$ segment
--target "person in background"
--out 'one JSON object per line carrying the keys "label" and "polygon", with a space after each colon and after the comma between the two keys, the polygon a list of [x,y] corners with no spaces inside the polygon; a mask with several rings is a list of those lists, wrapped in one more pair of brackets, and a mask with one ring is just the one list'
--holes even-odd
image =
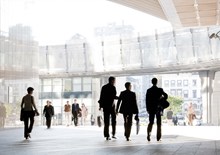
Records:
{"label": "person in background", "polygon": [[[23,109],[24,117],[24,137],[27,139],[31,138],[31,135],[30,134],[32,131],[34,123],[34,118],[35,114],[38,115],[39,115],[37,108],[35,104],[34,97],[32,96],[34,89],[35,88],[29,87],[27,89],[28,94],[23,97],[22,100],[21,105],[21,109]],[[29,125],[29,121],[30,119],[30,123]]]}
{"label": "person in background", "polygon": [[193,121],[195,114],[194,109],[192,103],[190,103],[188,109],[188,115],[189,125],[192,126],[193,126]]}
{"label": "person in background", "polygon": [[3,128],[4,128],[5,124],[6,114],[6,108],[3,103],[1,103],[0,108],[0,127]]}
{"label": "person in background", "polygon": [[69,102],[68,100],[64,106],[65,117],[66,125],[67,126],[69,126],[71,123],[71,104],[70,106]]}
{"label": "person in background", "polygon": [[3,103],[1,103],[0,108],[0,127],[3,128],[4,128],[5,124],[6,114],[6,108]]}
{"label": "person in background", "polygon": [[75,127],[76,126],[78,126],[78,116],[81,110],[78,103],[77,104],[77,99],[74,99],[74,103],[72,105],[72,114]]}
{"label": "person in background", "polygon": [[88,114],[88,110],[84,103],[82,103],[81,110],[81,125],[85,125],[87,116]]}
{"label": "person in background", "polygon": [[[157,141],[160,141],[161,139],[161,123],[162,125],[161,118],[161,111],[160,107],[158,110],[158,106],[162,99],[165,100],[168,98],[168,95],[164,92],[162,88],[158,88],[157,86],[157,82],[158,82],[157,78],[153,78],[151,82],[152,82],[153,86],[147,90],[146,97],[146,109],[149,115],[149,123],[147,129],[147,139],[148,141],[152,140],[150,138],[152,129],[154,122],[155,117],[156,115],[157,123],[157,136],[156,134]],[[172,120],[172,117],[171,118]]]}
{"label": "person in background", "polygon": [[[136,117],[138,117],[138,108],[136,99],[136,95],[135,93],[131,91],[131,84],[130,82],[126,82],[125,85],[126,90],[121,92],[121,93],[118,100],[117,105],[116,111],[117,113],[119,112],[123,114],[124,120],[124,130],[125,128],[124,136],[125,136],[127,141],[130,141],[130,135],[131,131],[132,123],[133,114],[136,114]],[[120,110],[119,108],[120,106]],[[137,119],[139,118],[135,118]]]}
{"label": "person in background", "polygon": [[174,115],[172,119],[174,126],[177,126],[178,122],[178,118],[177,115]]}
{"label": "person in background", "polygon": [[107,140],[111,140],[109,133],[110,118],[111,116],[112,134],[112,138],[117,139],[115,135],[116,133],[116,113],[114,100],[119,98],[115,95],[117,94],[115,86],[115,77],[109,77],[109,81],[108,84],[104,85],[101,90],[99,102],[99,110],[103,109],[104,115],[104,136],[106,139]]}
{"label": "person in background", "polygon": [[46,119],[46,123],[48,130],[51,126],[51,122],[52,118],[54,115],[54,107],[53,107],[51,102],[49,101],[47,101],[47,105],[44,106],[43,114],[45,115]]}
{"label": "person in background", "polygon": [[92,113],[90,120],[91,120],[91,125],[93,126],[95,123],[95,118]]}

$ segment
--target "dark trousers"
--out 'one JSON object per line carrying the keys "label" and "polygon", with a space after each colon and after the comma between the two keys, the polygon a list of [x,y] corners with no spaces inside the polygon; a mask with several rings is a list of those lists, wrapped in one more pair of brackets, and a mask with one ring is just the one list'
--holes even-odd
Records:
{"label": "dark trousers", "polygon": [[77,112],[73,112],[73,117],[74,125],[77,126],[78,124],[78,113]]}
{"label": "dark trousers", "polygon": [[51,121],[52,117],[46,117],[46,122],[47,128],[50,128],[51,126]]}
{"label": "dark trousers", "polygon": [[[27,135],[32,132],[33,127],[34,123],[34,112],[32,111],[24,111],[24,136],[25,138],[29,136]],[[29,121],[30,119],[30,123],[29,125]]]}
{"label": "dark trousers", "polygon": [[123,114],[124,120],[124,130],[125,128],[124,136],[127,138],[131,137],[130,136],[132,124],[132,120],[133,114]]}
{"label": "dark trousers", "polygon": [[154,113],[149,113],[149,122],[147,130],[148,135],[151,135],[152,128],[154,123],[155,116],[156,116],[157,122],[157,140],[160,140],[161,136],[161,115],[158,111],[157,113],[152,112]]}
{"label": "dark trousers", "polygon": [[116,115],[115,108],[113,108],[109,110],[105,110],[104,108],[104,137],[110,137],[109,133],[110,117],[111,116],[112,133],[113,137],[114,136],[116,131]]}

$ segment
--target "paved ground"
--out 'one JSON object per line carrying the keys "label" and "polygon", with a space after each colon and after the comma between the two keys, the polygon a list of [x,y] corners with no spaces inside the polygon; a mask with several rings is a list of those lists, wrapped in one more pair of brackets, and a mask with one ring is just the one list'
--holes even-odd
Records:
{"label": "paved ground", "polygon": [[163,138],[162,142],[156,142],[155,135],[155,129],[153,133],[151,142],[147,142],[146,137],[146,127],[142,126],[139,135],[135,135],[135,129],[133,126],[133,132],[131,136],[132,141],[127,142],[123,136],[123,127],[121,126],[117,128],[117,133],[118,139],[116,140],[106,141],[102,135],[102,129],[95,126],[75,127],[70,127],[58,126],[48,130],[44,127],[35,127],[32,134],[32,138],[29,140],[23,140],[23,128],[16,128],[0,130],[0,155],[71,155],[111,155],[109,154],[118,155],[131,155],[135,154],[140,155],[220,155],[220,127],[173,127],[163,126]]}

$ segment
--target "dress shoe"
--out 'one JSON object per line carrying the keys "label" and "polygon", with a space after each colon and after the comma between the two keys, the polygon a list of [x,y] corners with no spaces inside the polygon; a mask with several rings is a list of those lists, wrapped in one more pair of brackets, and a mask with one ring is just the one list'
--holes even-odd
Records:
{"label": "dress shoe", "polygon": [[149,141],[150,142],[151,141],[150,136],[149,134],[147,137],[148,142]]}
{"label": "dress shoe", "polygon": [[111,140],[111,138],[110,137],[106,137],[106,140]]}
{"label": "dress shoe", "polygon": [[117,139],[117,137],[116,136],[112,136],[113,139]]}
{"label": "dress shoe", "polygon": [[127,138],[126,136],[126,140],[128,141],[131,141],[128,136]]}

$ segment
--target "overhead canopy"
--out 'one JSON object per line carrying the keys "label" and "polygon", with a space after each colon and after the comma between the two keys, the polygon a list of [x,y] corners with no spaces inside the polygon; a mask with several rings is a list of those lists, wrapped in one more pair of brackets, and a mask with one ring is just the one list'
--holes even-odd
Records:
{"label": "overhead canopy", "polygon": [[218,0],[108,0],[128,7],[129,7],[146,13],[168,21],[172,24],[174,28],[201,26],[219,25],[219,5],[220,1]]}

